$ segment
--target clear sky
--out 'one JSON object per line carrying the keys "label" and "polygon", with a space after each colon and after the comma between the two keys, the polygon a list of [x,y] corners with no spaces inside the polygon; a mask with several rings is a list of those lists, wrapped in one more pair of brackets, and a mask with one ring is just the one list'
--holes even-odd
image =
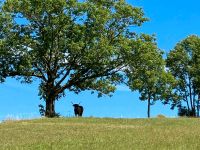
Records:
{"label": "clear sky", "polygon": [[[140,28],[136,28],[137,32],[152,34],[156,35],[159,48],[167,52],[175,46],[175,44],[189,35],[193,34],[200,35],[200,0],[131,0],[127,0],[127,2],[135,6],[138,6],[143,8],[146,16],[151,20],[146,23]],[[87,117],[93,116],[94,117],[102,117],[131,118],[146,117],[147,111],[147,103],[139,101],[139,96],[137,92],[131,92],[127,87],[120,85],[117,90],[112,97],[108,97],[104,96],[98,99],[96,94],[91,95],[89,91],[87,92],[83,92],[77,95],[66,91],[66,97],[63,98],[56,102],[56,111],[60,113],[64,116],[73,116],[73,108],[70,101],[77,103],[81,102],[85,109],[85,110],[83,115]],[[30,118],[39,117],[38,105],[43,102],[38,98],[38,81],[33,82],[33,84],[22,84],[14,79],[8,78],[6,82],[0,85],[0,99],[1,103],[0,108],[0,120],[8,118]],[[177,112],[170,110],[170,107],[166,105],[162,105],[159,102],[152,106],[151,111],[151,116],[154,117],[159,114],[163,114],[167,116],[172,117],[177,116]]]}

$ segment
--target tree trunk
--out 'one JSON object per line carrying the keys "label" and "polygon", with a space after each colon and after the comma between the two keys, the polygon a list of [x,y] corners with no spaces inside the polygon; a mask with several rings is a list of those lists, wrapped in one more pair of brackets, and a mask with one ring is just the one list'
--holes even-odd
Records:
{"label": "tree trunk", "polygon": [[199,117],[199,104],[200,98],[200,94],[198,94],[197,105],[197,117]]}
{"label": "tree trunk", "polygon": [[196,117],[197,117],[197,113],[196,111],[197,109],[196,110],[197,103],[195,96],[196,98],[196,92],[195,94],[196,89],[193,89],[193,116]]}
{"label": "tree trunk", "polygon": [[151,106],[150,101],[150,95],[148,98],[148,106],[147,115],[149,119],[150,117],[150,104]]}
{"label": "tree trunk", "polygon": [[49,96],[46,101],[46,106],[45,117],[49,117],[50,118],[55,117],[56,113],[55,112],[55,97],[51,96]]}
{"label": "tree trunk", "polygon": [[192,108],[190,110],[189,102],[186,90],[185,93],[185,99],[187,106],[187,113],[190,117],[190,113]]}
{"label": "tree trunk", "polygon": [[189,85],[188,83],[189,91],[189,96],[191,108],[192,111],[190,115],[191,116],[195,117],[196,115],[195,105],[194,100],[192,97],[192,89],[191,84],[191,80],[189,77]]}
{"label": "tree trunk", "polygon": [[197,104],[196,109],[197,110],[196,117],[199,117],[199,100],[197,100]]}
{"label": "tree trunk", "polygon": [[187,109],[188,115],[190,111],[190,109],[188,99],[187,101],[186,99]]}
{"label": "tree trunk", "polygon": [[54,80],[53,76],[56,76],[51,72],[46,73],[48,74],[48,81],[46,82],[45,89],[46,104],[45,117],[47,117],[51,118],[56,116],[55,110],[55,106],[56,94],[55,95],[56,91],[54,89]]}
{"label": "tree trunk", "polygon": [[189,105],[189,102],[186,90],[185,91],[185,94],[184,97],[187,105],[188,113],[190,109]]}

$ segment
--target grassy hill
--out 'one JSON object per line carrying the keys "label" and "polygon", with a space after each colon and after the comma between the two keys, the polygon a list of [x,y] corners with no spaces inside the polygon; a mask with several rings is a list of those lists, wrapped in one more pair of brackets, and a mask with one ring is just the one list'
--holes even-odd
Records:
{"label": "grassy hill", "polygon": [[179,119],[161,119],[157,118],[151,119],[116,119],[102,118],[104,119],[96,118],[60,118],[56,119],[43,119],[31,120],[13,121],[5,122],[0,124],[0,149],[3,150],[30,150],[69,150],[139,150],[137,149],[146,150],[144,149],[153,150],[187,150],[200,149],[200,119],[189,119],[185,118]]}

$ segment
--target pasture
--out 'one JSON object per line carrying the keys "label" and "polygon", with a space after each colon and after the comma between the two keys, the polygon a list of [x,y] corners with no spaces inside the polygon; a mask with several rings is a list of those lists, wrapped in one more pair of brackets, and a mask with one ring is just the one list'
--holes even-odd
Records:
{"label": "pasture", "polygon": [[44,118],[44,119],[13,121],[7,121],[0,124],[0,150],[7,150],[57,150],[196,150],[200,150],[200,119],[185,118],[171,119],[164,118],[142,119],[122,119],[100,118],[66,118],[48,119]]}

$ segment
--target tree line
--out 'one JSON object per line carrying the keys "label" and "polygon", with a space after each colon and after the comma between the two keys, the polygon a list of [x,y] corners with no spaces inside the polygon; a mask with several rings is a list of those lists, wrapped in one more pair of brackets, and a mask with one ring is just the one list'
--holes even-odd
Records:
{"label": "tree line", "polygon": [[36,79],[40,80],[39,91],[39,97],[45,101],[45,111],[44,115],[47,117],[53,117],[57,116],[55,109],[55,102],[70,92],[78,93],[82,91],[89,90],[93,93],[97,91],[99,97],[103,95],[112,95],[116,89],[116,85],[123,83],[127,85],[132,91],[139,91],[141,101],[148,100],[148,109],[147,114],[150,118],[150,107],[158,100],[165,104],[170,104],[172,109],[178,106],[179,116],[190,116],[199,117],[200,81],[199,71],[200,63],[200,38],[195,35],[191,35],[177,44],[167,55],[166,59],[163,58],[164,52],[158,48],[156,41],[155,36],[146,34],[139,34],[134,31],[134,27],[138,27],[148,20],[145,16],[142,9],[129,4],[124,0],[87,0],[83,1],[75,0],[5,0],[0,6],[0,82],[5,82],[7,77],[12,77],[16,78],[22,82],[31,83]]}

